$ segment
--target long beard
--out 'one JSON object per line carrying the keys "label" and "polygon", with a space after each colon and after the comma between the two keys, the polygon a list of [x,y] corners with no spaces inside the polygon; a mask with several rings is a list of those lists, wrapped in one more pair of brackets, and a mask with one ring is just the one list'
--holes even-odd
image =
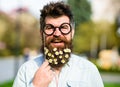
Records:
{"label": "long beard", "polygon": [[[44,56],[48,61],[51,67],[56,68],[58,68],[64,66],[67,62],[68,64],[68,60],[69,61],[72,50],[72,40],[68,41],[64,38],[51,38],[53,39],[49,39],[45,44],[45,45],[42,46],[42,53],[43,51]],[[51,42],[55,42],[56,41],[64,42],[64,47],[58,47],[56,48],[51,46],[50,44]]]}

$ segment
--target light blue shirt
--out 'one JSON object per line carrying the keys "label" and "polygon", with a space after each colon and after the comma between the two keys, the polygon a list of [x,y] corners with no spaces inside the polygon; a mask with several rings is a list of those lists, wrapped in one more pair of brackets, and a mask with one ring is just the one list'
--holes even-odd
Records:
{"label": "light blue shirt", "polygon": [[[68,64],[65,65],[62,69],[59,76],[58,81],[58,87],[104,87],[103,84],[101,77],[98,70],[95,65],[86,59],[83,58],[76,55],[72,54],[70,59],[68,63]],[[13,87],[34,87],[32,83],[33,78],[35,74],[35,73],[41,65],[42,64],[44,60],[43,55],[39,55],[38,57],[33,60],[31,60],[23,64],[20,68],[17,75],[13,85]],[[56,82],[54,78],[53,80],[49,85],[49,87],[57,87],[56,84]]]}

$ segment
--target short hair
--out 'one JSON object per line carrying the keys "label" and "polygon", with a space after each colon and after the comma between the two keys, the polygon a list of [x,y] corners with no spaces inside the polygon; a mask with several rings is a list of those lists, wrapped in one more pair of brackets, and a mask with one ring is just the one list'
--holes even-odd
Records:
{"label": "short hair", "polygon": [[66,16],[69,18],[71,25],[72,23],[74,27],[74,20],[72,12],[69,5],[65,4],[63,1],[59,1],[57,2],[50,2],[49,4],[45,5],[41,11],[40,20],[40,28],[43,29],[45,25],[45,18],[49,16],[55,18],[65,15]]}

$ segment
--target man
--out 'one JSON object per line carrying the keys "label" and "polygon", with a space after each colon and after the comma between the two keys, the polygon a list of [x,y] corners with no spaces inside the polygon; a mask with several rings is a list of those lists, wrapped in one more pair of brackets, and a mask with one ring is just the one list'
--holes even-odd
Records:
{"label": "man", "polygon": [[72,42],[74,34],[74,21],[73,16],[71,12],[70,7],[62,2],[52,2],[52,3],[45,5],[43,9],[41,10],[40,25],[41,30],[40,31],[42,38],[42,42],[43,42],[41,51],[42,53],[42,55],[38,56],[36,59],[32,60],[29,61],[22,65],[18,72],[16,79],[15,79],[13,87],[103,87],[103,84],[99,73],[96,67],[92,63],[85,59],[75,55],[71,53],[72,51]]}

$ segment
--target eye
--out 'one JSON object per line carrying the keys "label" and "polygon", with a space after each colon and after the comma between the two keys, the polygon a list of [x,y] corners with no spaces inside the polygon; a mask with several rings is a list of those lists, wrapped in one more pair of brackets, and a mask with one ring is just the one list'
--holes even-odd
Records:
{"label": "eye", "polygon": [[70,33],[71,29],[71,28],[70,24],[66,23],[64,23],[60,26],[60,30],[62,34],[66,34]]}
{"label": "eye", "polygon": [[65,24],[60,27],[63,29],[68,29],[69,26]]}
{"label": "eye", "polygon": [[53,26],[51,25],[46,25],[45,28],[47,30],[53,29]]}
{"label": "eye", "polygon": [[43,32],[47,35],[52,35],[53,32],[54,34],[54,29],[55,29],[53,25],[49,24],[46,24],[43,30]]}

